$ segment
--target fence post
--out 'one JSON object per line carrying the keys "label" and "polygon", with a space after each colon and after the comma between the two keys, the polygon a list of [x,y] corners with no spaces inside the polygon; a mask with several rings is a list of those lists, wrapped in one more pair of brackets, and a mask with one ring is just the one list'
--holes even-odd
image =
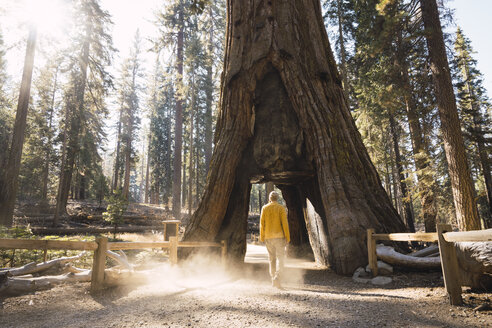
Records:
{"label": "fence post", "polygon": [[221,243],[222,247],[221,248],[221,257],[222,265],[224,265],[225,267],[227,260],[227,253],[228,247],[227,240],[222,240]]}
{"label": "fence post", "polygon": [[90,291],[95,292],[103,288],[104,280],[104,275],[106,256],[106,252],[108,248],[108,237],[96,237],[96,243],[98,244],[98,248],[94,252],[91,280],[91,287]]}
{"label": "fence post", "polygon": [[178,260],[178,253],[177,255],[178,249],[178,237],[176,236],[171,236],[173,237],[169,237],[170,247],[169,252],[169,256],[171,264],[177,264]]}
{"label": "fence post", "polygon": [[373,235],[375,231],[374,229],[367,229],[367,240],[368,258],[369,266],[372,272],[373,276],[374,277],[378,275],[377,257],[376,248],[376,241],[373,237]]}
{"label": "fence post", "polygon": [[461,288],[461,282],[459,269],[455,246],[452,242],[444,241],[443,233],[452,231],[451,225],[447,224],[438,224],[437,226],[438,240],[441,260],[441,264],[445,286],[451,305],[462,305]]}

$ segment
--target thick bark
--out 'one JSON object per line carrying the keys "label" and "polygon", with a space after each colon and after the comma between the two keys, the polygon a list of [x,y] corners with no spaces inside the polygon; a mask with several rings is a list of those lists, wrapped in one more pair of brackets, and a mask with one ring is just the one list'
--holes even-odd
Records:
{"label": "thick bark", "polygon": [[[172,192],[173,196],[172,207],[174,219],[180,220],[181,216],[181,177],[182,155],[182,127],[183,123],[182,104],[182,96],[178,90],[176,94],[175,129],[175,142],[173,164],[174,169],[173,172],[173,179]],[[178,19],[179,29],[177,37],[177,83],[180,87],[182,83],[183,77],[183,62],[184,56],[183,52],[184,44],[184,17],[183,9],[181,8],[178,15]]]}
{"label": "thick bark", "polygon": [[309,238],[303,209],[305,206],[305,202],[301,195],[302,195],[297,187],[285,185],[279,185],[278,188],[282,191],[282,195],[286,203],[288,211],[288,220],[290,231],[289,255],[292,255],[301,257],[307,255],[306,253],[312,253],[309,242]]}
{"label": "thick bark", "polygon": [[393,115],[393,113],[389,113],[390,130],[391,132],[392,138],[395,157],[397,169],[397,174],[400,190],[401,190],[403,207],[404,207],[404,219],[407,227],[410,232],[415,232],[414,218],[408,197],[408,193],[407,186],[405,182],[405,178],[402,161],[399,148],[399,144],[398,135],[396,129],[396,124]]}
{"label": "thick bark", "polygon": [[19,94],[18,103],[11,145],[7,164],[3,175],[0,179],[0,224],[8,227],[12,226],[14,209],[18,186],[18,178],[20,167],[25,134],[27,116],[30,98],[30,92],[36,43],[37,32],[36,27],[31,26],[29,30],[29,34],[27,42],[23,72]]}
{"label": "thick bark", "polygon": [[[228,20],[225,49],[224,71],[221,89],[221,103],[216,134],[216,144],[212,158],[204,196],[185,233],[186,240],[214,240],[223,229],[227,212],[233,212],[231,206],[240,211],[241,207],[231,200],[240,197],[233,189],[237,181],[272,182],[276,184],[298,184],[315,175],[311,188],[301,189],[308,200],[319,199],[317,213],[322,212],[316,222],[323,227],[311,230],[310,237],[317,237],[319,250],[313,250],[319,263],[330,263],[335,271],[342,274],[351,274],[357,267],[367,264],[366,229],[372,227],[379,231],[404,231],[405,227],[381,185],[378,175],[367,153],[348,108],[322,19],[319,1],[312,0],[259,2],[228,0]],[[243,208],[247,212],[247,200]],[[232,252],[238,257],[241,252]]]}
{"label": "thick bark", "polygon": [[456,105],[456,101],[453,89],[449,67],[446,55],[443,37],[436,0],[420,0],[422,14],[425,30],[425,35],[429,52],[431,69],[433,77],[435,90],[441,122],[441,128],[452,187],[454,201],[458,223],[460,230],[476,230],[480,229],[480,224],[473,183],[465,152],[464,144]]}

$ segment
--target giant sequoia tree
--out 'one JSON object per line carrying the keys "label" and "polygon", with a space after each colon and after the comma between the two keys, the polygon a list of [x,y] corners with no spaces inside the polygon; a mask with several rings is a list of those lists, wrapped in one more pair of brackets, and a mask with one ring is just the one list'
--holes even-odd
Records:
{"label": "giant sequoia tree", "polygon": [[324,264],[330,263],[337,273],[350,274],[357,267],[366,263],[365,229],[372,227],[380,231],[403,231],[405,227],[381,185],[375,169],[371,162],[350,114],[322,19],[319,0],[281,1],[277,0],[263,1],[228,0],[227,26],[220,106],[215,139],[216,144],[212,158],[205,192],[199,207],[193,216],[185,234],[187,240],[227,239],[230,245],[229,252],[232,257],[243,258],[245,251],[246,224],[251,183],[271,181],[288,193],[288,206],[298,208],[304,215],[304,222],[296,222],[305,226],[317,261]]}

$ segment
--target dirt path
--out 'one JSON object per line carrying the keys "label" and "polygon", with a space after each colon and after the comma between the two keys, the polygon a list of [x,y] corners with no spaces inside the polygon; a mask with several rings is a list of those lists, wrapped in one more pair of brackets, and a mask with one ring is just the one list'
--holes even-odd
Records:
{"label": "dirt path", "polygon": [[0,327],[214,327],[417,327],[492,327],[492,312],[474,312],[471,307],[489,298],[491,294],[464,294],[468,307],[452,307],[448,303],[439,273],[426,273],[396,274],[391,284],[382,288],[354,283],[351,278],[337,276],[330,271],[318,269],[313,263],[289,260],[284,291],[271,287],[267,274],[266,254],[263,247],[249,245],[247,264],[237,272],[225,272],[217,265],[211,265],[203,259],[183,264],[176,268],[161,266],[152,283],[137,287],[112,290],[94,297],[88,293],[89,284],[85,283],[60,287],[30,295],[7,299],[3,303],[0,318]]}

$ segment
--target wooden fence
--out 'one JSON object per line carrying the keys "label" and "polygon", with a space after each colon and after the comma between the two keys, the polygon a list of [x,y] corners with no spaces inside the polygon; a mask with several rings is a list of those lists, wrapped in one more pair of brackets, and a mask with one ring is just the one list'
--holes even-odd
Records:
{"label": "wooden fence", "polygon": [[19,249],[44,250],[46,255],[47,249],[54,250],[67,250],[94,251],[91,281],[91,292],[97,291],[103,288],[104,282],[104,274],[106,259],[106,252],[109,250],[124,250],[135,249],[158,248],[165,248],[169,249],[169,259],[172,264],[178,264],[178,248],[203,247],[217,247],[221,248],[221,253],[222,261],[225,262],[227,251],[227,244],[225,240],[219,243],[209,242],[179,242],[177,236],[169,237],[169,241],[159,242],[108,242],[108,237],[97,237],[95,242],[91,241],[68,241],[46,240],[18,239],[0,239],[0,248],[5,249]]}
{"label": "wooden fence", "polygon": [[411,241],[438,242],[440,254],[441,264],[446,290],[448,294],[451,305],[462,305],[461,288],[461,280],[460,275],[454,242],[481,242],[492,241],[492,229],[484,230],[460,232],[452,232],[452,225],[444,224],[437,224],[437,232],[431,233],[402,233],[376,234],[374,229],[367,229],[367,242],[369,266],[372,271],[374,276],[378,275],[376,245],[376,241],[380,240],[389,241]]}

